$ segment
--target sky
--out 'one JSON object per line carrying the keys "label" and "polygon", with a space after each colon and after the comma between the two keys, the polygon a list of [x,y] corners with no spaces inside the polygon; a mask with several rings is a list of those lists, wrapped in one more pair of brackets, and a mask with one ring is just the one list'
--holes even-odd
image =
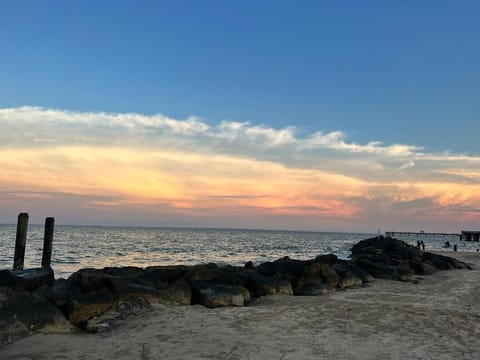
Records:
{"label": "sky", "polygon": [[218,227],[370,232],[395,230],[456,232],[480,227],[480,3],[476,1],[187,1],[0,1],[0,223],[14,223],[19,212],[29,212],[33,223],[53,215],[59,224]]}

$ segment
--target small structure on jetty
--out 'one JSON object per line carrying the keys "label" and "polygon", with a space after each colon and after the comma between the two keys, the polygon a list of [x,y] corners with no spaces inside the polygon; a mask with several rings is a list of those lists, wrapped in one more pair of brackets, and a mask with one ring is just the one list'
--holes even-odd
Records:
{"label": "small structure on jetty", "polygon": [[448,233],[426,232],[422,231],[418,232],[412,232],[390,231],[385,233],[385,236],[390,237],[400,236],[404,236],[423,237],[423,236],[430,237],[459,237],[459,240],[472,241],[476,241],[476,242],[480,241],[480,231],[467,231],[463,230],[460,234],[456,233]]}
{"label": "small structure on jetty", "polygon": [[480,241],[480,231],[462,231],[461,234],[461,239],[468,241],[476,241],[476,242]]}

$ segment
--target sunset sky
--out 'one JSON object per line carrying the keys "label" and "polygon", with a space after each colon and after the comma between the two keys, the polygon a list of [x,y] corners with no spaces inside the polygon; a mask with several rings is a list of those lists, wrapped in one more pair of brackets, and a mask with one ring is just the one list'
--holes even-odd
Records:
{"label": "sunset sky", "polygon": [[58,224],[220,227],[372,232],[394,230],[455,231],[480,228],[480,3],[476,1],[261,1],[101,1],[0,1],[0,223],[14,223],[19,212],[30,212],[32,222],[40,222],[47,216],[55,216]]}

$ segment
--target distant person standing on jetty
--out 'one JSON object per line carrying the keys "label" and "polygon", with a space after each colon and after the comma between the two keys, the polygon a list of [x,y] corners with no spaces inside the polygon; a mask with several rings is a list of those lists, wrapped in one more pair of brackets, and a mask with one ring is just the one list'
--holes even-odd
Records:
{"label": "distant person standing on jetty", "polygon": [[421,243],[420,244],[423,251],[425,251],[425,244],[423,240],[419,242]]}

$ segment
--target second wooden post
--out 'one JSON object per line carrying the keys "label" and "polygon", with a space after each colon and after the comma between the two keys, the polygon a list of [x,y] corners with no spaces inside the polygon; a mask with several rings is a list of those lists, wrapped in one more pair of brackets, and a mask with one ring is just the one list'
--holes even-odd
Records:
{"label": "second wooden post", "polygon": [[52,245],[53,241],[54,225],[55,219],[52,217],[47,217],[45,221],[45,228],[43,248],[42,260],[41,264],[42,268],[50,268],[51,266]]}

